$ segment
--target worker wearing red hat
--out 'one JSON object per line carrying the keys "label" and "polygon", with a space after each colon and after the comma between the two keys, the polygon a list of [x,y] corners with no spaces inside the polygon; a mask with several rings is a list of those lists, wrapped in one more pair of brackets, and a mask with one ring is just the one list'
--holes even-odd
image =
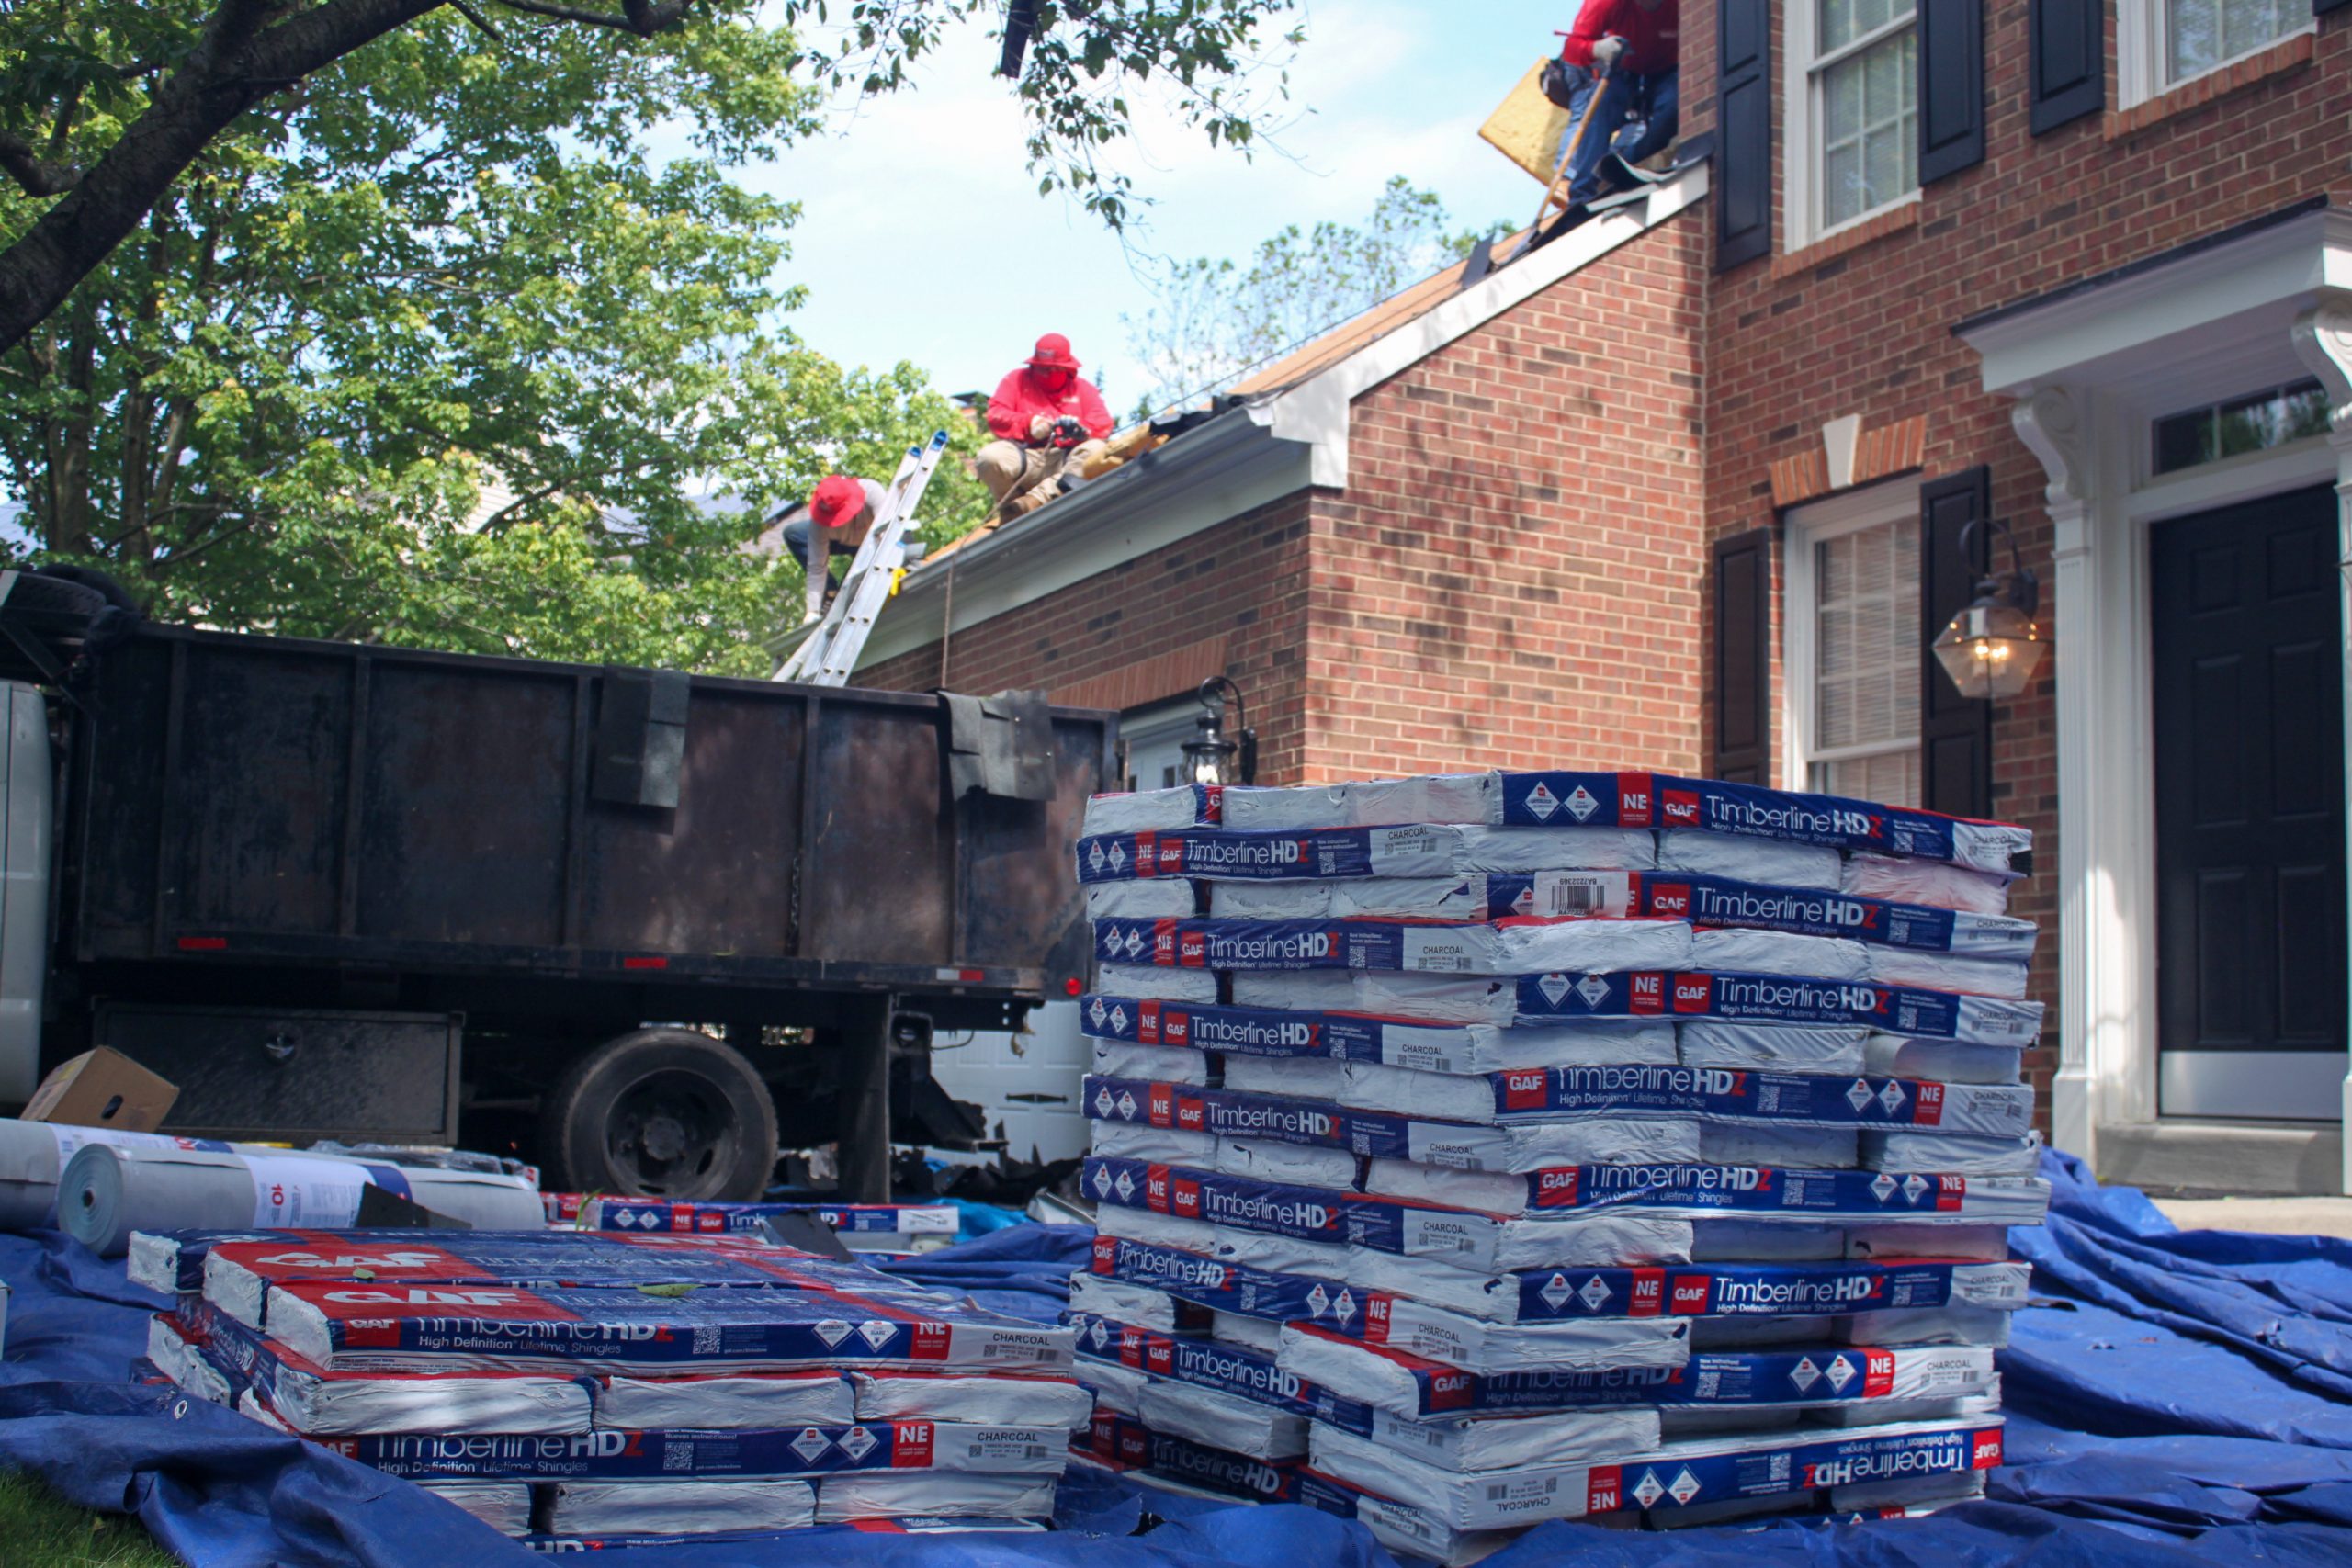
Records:
{"label": "worker wearing red hat", "polygon": [[[880,482],[837,473],[820,480],[806,502],[769,520],[771,529],[780,521],[782,544],[809,576],[808,615],[813,619],[821,603],[822,586],[830,586],[831,556],[854,556],[873,525],[887,491]],[[821,540],[824,566],[812,569],[810,562]]]}
{"label": "worker wearing red hat", "polygon": [[1049,333],[1039,338],[1026,364],[1004,377],[989,404],[988,423],[996,439],[982,448],[976,460],[977,472],[999,503],[999,520],[1009,520],[1042,506],[1063,492],[1066,474],[1079,472],[1102,454],[1114,423],[1097,389],[1077,376],[1080,366],[1065,335]]}

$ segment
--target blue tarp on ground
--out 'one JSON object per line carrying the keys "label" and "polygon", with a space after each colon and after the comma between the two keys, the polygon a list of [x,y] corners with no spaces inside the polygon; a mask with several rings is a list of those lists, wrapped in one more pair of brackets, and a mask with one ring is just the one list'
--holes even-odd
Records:
{"label": "blue tarp on ground", "polygon": [[[1920,1519],[1849,1524],[1815,1518],[1646,1536],[1566,1523],[1541,1528],[1489,1561],[1498,1568],[1567,1563],[1611,1568],[1995,1568],[1997,1564],[2340,1566],[2352,1552],[2352,1242],[2177,1230],[2137,1191],[2097,1187],[2076,1161],[2054,1155],[2045,1164],[2056,1191],[2048,1227],[2013,1232],[2013,1246],[2036,1264],[2037,1304],[2019,1314],[2002,1367],[2010,1416],[2007,1467],[1992,1476],[1989,1499]],[[158,1539],[198,1568],[534,1562],[536,1556],[431,1495],[217,1408],[123,1381],[129,1362],[143,1351],[145,1314],[164,1304],[61,1236],[0,1236],[0,1278],[14,1290],[0,1378],[0,1467],[31,1471],[82,1505],[136,1513]],[[1093,1472],[1066,1482],[1054,1534],[911,1537],[844,1531],[626,1551],[630,1568],[718,1568],[797,1562],[818,1551],[839,1568],[1295,1568],[1302,1563],[1384,1568],[1393,1561],[1356,1527],[1305,1509],[1180,1501]],[[1079,1228],[1019,1225],[896,1266],[907,1277],[970,1293],[998,1310],[1050,1320],[1091,1236]],[[1147,1511],[1165,1523],[1135,1536]]]}

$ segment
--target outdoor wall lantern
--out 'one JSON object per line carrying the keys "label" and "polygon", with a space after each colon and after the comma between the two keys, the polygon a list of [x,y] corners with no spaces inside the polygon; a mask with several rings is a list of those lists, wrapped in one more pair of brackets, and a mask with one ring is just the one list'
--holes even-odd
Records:
{"label": "outdoor wall lantern", "polygon": [[[1246,725],[1246,706],[1237,686],[1223,675],[1204,680],[1197,693],[1204,710],[1197,721],[1198,734],[1182,744],[1186,781],[1198,784],[1254,784],[1257,765],[1257,739],[1254,729]],[[1225,708],[1229,702],[1235,712],[1235,739],[1229,739],[1224,728]]]}
{"label": "outdoor wall lantern", "polygon": [[[2009,541],[2011,569],[1987,576],[1977,583],[1975,599],[1956,615],[1932,643],[1935,656],[1962,696],[1971,699],[2005,699],[2018,695],[2028,685],[2049,645],[2035,619],[2039,597],[2038,577],[2022,566],[2013,532],[2006,523],[1996,519],[1989,525]],[[1980,525],[1973,521],[1963,527],[1959,542],[1962,557],[1966,559],[1970,532]]]}

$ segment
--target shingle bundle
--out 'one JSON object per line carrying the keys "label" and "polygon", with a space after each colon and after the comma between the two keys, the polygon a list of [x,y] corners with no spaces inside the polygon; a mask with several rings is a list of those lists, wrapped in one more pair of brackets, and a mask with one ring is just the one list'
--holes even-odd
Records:
{"label": "shingle bundle", "polygon": [[134,1237],[131,1277],[178,1298],[151,1326],[149,1358],[183,1389],[431,1487],[502,1529],[565,1538],[769,1530],[871,1517],[1042,1518],[1091,1401],[1071,1379],[1071,1331],[1009,1319],[874,1271],[733,1234],[299,1232]]}
{"label": "shingle bundle", "polygon": [[1081,1455],[1184,1484],[1308,1503],[1361,1518],[1395,1548],[1467,1562],[1541,1519],[1627,1513],[1658,1524],[1814,1506],[1842,1491],[1859,1506],[1929,1506],[1974,1491],[2000,1451],[1994,1353],[2025,1292],[2026,1266],[2007,1261],[2006,1227],[2038,1222],[2047,1202],[2018,1055],[2039,1036],[2041,1006],[2024,998],[2035,930],[2005,910],[2031,844],[2024,829],[1890,807],[1651,773],[1484,773],[1301,789],[1175,790],[1095,799],[1076,852],[1094,922],[1097,987],[1079,1004],[1096,1065],[1083,1092],[1095,1139],[1080,1178],[1100,1233],[1069,1317],[1099,1416]]}

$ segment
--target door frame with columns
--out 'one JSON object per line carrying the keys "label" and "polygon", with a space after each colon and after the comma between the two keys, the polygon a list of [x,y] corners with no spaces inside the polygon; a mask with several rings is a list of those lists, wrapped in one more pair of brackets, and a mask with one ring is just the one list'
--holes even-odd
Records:
{"label": "door frame with columns", "polygon": [[[2045,469],[2055,557],[2052,584],[2059,773],[2060,1066],[2052,1091],[2052,1140],[2112,1175],[2178,1186],[2221,1185],[2199,1173],[2259,1170],[2248,1190],[2352,1190],[2352,1059],[2341,1076],[2341,1122],[2295,1127],[2167,1123],[2157,1115],[2155,891],[2148,530],[2156,522],[2326,482],[2337,491],[2347,708],[2352,708],[2352,212],[2307,207],[2199,242],[2169,255],[1962,323],[1958,334],[1981,355],[1984,390],[2013,400],[2013,427]],[[2162,476],[2152,472],[2150,429],[2154,417],[2308,376],[2320,379],[2332,414],[2328,434]]]}

